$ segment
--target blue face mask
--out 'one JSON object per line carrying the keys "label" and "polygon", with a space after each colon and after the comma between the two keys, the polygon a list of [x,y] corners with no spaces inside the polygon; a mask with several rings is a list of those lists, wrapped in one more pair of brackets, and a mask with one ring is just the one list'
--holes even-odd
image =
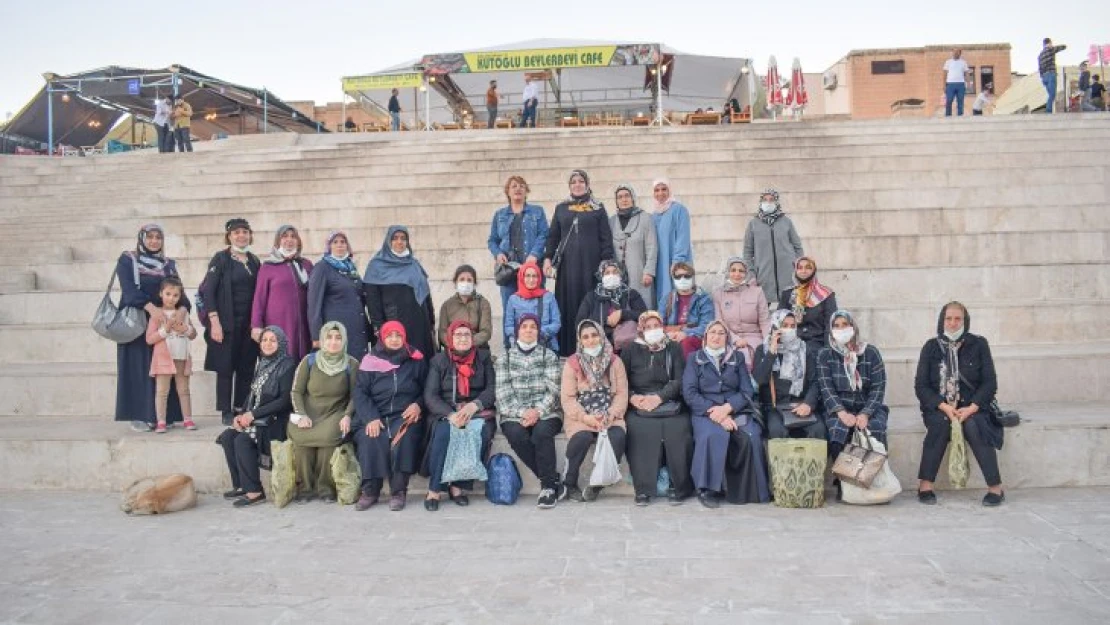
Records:
{"label": "blue face mask", "polygon": [[957,341],[962,337],[965,329],[961,328],[955,331],[951,331],[945,330],[944,335],[951,341]]}

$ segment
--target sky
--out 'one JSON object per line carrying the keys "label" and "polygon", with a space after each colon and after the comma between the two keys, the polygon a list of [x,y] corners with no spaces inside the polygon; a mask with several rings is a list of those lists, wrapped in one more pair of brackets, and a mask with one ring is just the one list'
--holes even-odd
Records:
{"label": "sky", "polygon": [[798,56],[806,72],[823,71],[852,49],[976,43],[1011,43],[1014,72],[1036,72],[1036,56],[1046,35],[1070,47],[1057,58],[1062,65],[1079,63],[1091,43],[1110,43],[1110,5],[1103,0],[991,0],[939,3],[930,11],[926,4],[868,0],[835,3],[822,0],[753,3],[723,0],[680,2],[673,0],[518,2],[505,0],[495,3],[430,0],[407,2],[200,0],[178,3],[123,0],[51,0],[47,2],[4,0],[0,4],[0,32],[5,43],[0,64],[0,121],[19,110],[43,85],[42,72],[66,74],[112,65],[162,69],[174,63],[229,81],[253,87],[265,87],[284,100],[339,101],[341,76],[368,73],[434,52],[461,51],[538,38],[590,39],[633,42],[660,42],[687,53],[753,58],[760,74],[773,53],[782,66]]}

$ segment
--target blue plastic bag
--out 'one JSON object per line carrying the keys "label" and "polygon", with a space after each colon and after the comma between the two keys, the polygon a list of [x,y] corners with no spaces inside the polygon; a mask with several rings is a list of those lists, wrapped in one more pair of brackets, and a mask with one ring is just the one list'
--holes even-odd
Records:
{"label": "blue plastic bag", "polygon": [[491,458],[488,464],[488,479],[485,492],[488,501],[497,505],[514,505],[518,498],[522,487],[522,479],[513,458],[506,453],[498,453]]}
{"label": "blue plastic bag", "polygon": [[671,485],[671,480],[669,471],[667,467],[663,466],[659,470],[657,477],[657,497],[664,497],[668,496]]}
{"label": "blue plastic bag", "polygon": [[488,475],[485,466],[481,463],[482,431],[484,424],[483,419],[477,418],[469,421],[465,428],[450,427],[450,437],[441,478],[443,483],[448,483],[457,481],[474,480],[487,481]]}

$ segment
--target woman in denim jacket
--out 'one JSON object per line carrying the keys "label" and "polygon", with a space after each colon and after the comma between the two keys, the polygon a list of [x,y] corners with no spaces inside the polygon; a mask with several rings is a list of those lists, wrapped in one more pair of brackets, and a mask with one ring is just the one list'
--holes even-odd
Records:
{"label": "woman in denim jacket", "polygon": [[[528,261],[538,262],[543,256],[543,252],[548,232],[548,222],[543,207],[525,202],[530,189],[523,177],[514,175],[507,180],[504,190],[509,204],[497,210],[493,215],[488,243],[488,248],[496,264],[514,262],[522,264]],[[506,309],[507,300],[516,290],[516,284],[501,286],[502,312]]]}

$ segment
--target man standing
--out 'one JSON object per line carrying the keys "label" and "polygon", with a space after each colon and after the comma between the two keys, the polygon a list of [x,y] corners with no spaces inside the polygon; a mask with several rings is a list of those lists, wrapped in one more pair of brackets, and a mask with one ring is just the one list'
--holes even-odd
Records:
{"label": "man standing", "polygon": [[388,109],[391,120],[391,131],[400,131],[400,118],[401,108],[398,97],[399,93],[398,89],[394,88],[391,93],[391,97],[388,103]]}
{"label": "man standing", "polygon": [[180,152],[192,152],[193,148],[191,142],[191,118],[193,114],[193,110],[190,104],[183,97],[174,100],[175,103],[172,116],[176,129],[175,133],[178,150]]}
{"label": "man standing", "polygon": [[[522,95],[523,106],[522,127],[529,127],[535,128],[536,122],[536,109],[538,105],[538,95],[539,91],[538,86],[528,75],[525,78],[526,83]],[[529,118],[532,124],[529,126]]]}
{"label": "man standing", "polygon": [[488,115],[487,129],[495,128],[498,110],[499,96],[497,89],[497,80],[491,80],[486,95],[486,104]]}
{"label": "man standing", "polygon": [[156,129],[159,153],[172,152],[174,143],[172,136],[173,131],[170,124],[173,110],[169,98],[159,98],[155,98],[155,114],[152,121]]}
{"label": "man standing", "polygon": [[951,117],[953,100],[957,101],[958,116],[964,116],[964,102],[966,94],[966,77],[970,70],[967,63],[961,58],[962,50],[957,48],[953,52],[953,56],[946,61],[943,68],[946,76],[945,91],[945,117]]}
{"label": "man standing", "polygon": [[1066,49],[1066,45],[1053,46],[1051,38],[1044,38],[1043,43],[1043,48],[1038,58],[1039,71],[1042,82],[1047,92],[1046,113],[1052,115],[1056,96],[1057,87],[1056,76],[1056,64],[1055,57],[1058,52]]}

